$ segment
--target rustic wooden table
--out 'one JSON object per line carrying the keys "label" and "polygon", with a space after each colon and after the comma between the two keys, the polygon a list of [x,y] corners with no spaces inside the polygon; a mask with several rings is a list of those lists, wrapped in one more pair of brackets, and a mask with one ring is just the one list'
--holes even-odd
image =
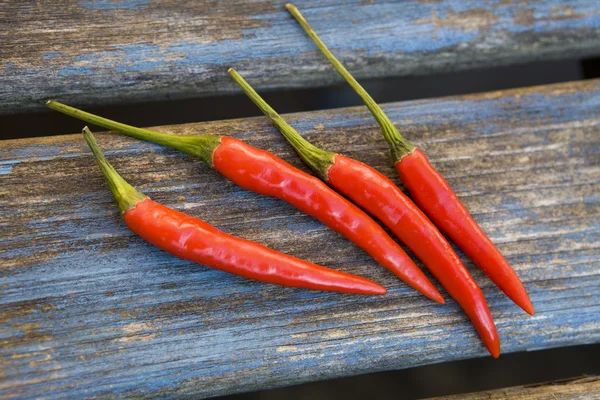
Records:
{"label": "rustic wooden table", "polygon": [[[283,202],[242,190],[200,162],[178,152],[110,133],[97,134],[108,158],[125,178],[157,201],[202,218],[225,231],[317,263],[371,278],[390,289],[387,296],[363,297],[285,288],[249,281],[174,258],[140,239],[127,229],[80,134],[0,141],[0,397],[204,397],[487,355],[468,319],[451,299],[441,307],[416,294],[350,242]],[[506,353],[600,342],[600,79],[576,82],[448,98],[385,104],[383,109],[410,140],[422,147],[514,267],[530,293],[537,312],[532,318],[521,311],[463,256],[487,298]],[[81,107],[206,96],[237,91],[225,72],[232,65],[260,90],[320,86],[340,80],[277,1],[193,2],[158,0],[37,2],[0,1],[0,114],[40,110],[50,97]],[[600,54],[600,15],[596,1],[541,1],[534,4],[518,1],[362,2],[329,0],[320,2],[300,1],[296,4],[346,65],[360,78],[404,75]],[[398,182],[376,123],[364,107],[285,115],[290,123],[317,145],[363,160]],[[265,117],[159,127],[155,129],[176,133],[230,135],[269,150],[301,169],[306,168]]]}
{"label": "rustic wooden table", "polygon": [[[138,101],[175,99],[238,92],[238,88],[225,73],[233,66],[258,88],[276,90],[324,85],[342,81],[284,8],[285,2],[268,0],[197,1],[175,0],[69,0],[62,3],[0,0],[0,59],[8,61],[0,63],[0,114],[42,109],[44,100],[55,98],[78,105],[124,104]],[[300,1],[294,2],[328,45],[357,78],[366,78],[435,73],[570,57],[600,55],[600,17],[596,0],[547,0],[532,2],[516,0],[407,1],[339,0]]]}
{"label": "rustic wooden table", "polygon": [[[2,226],[5,233],[1,257],[3,268],[1,305],[3,377],[6,393],[35,396],[139,394],[156,395],[215,395],[368,372],[486,355],[485,350],[467,318],[453,301],[438,307],[407,287],[350,242],[283,202],[240,189],[196,160],[172,150],[112,134],[98,135],[109,159],[125,178],[156,200],[201,218],[230,233],[255,240],[299,257],[374,279],[390,289],[386,297],[365,297],[283,288],[246,280],[176,259],[144,242],[127,229],[81,135],[0,141]],[[428,154],[522,278],[537,309],[533,318],[518,310],[473,264],[467,264],[487,297],[500,334],[503,353],[598,342],[600,338],[600,206],[600,80],[469,96],[384,105],[386,113]],[[394,178],[385,143],[371,117],[363,107],[285,116],[295,127],[318,145],[356,157]],[[269,150],[300,168],[306,168],[264,118],[160,127],[163,132],[229,134]]]}

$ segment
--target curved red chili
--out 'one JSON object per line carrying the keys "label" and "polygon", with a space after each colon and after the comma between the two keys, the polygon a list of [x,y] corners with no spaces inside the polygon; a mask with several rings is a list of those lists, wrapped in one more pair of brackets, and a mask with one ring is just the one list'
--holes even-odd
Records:
{"label": "curved red chili", "polygon": [[257,243],[227,234],[201,220],[177,211],[156,202],[137,191],[122,178],[107,161],[99,148],[93,134],[85,127],[84,136],[96,159],[122,212],[123,219],[132,231],[149,242],[175,256],[247,278],[285,286],[359,294],[386,294],[385,288],[365,278],[327,268],[275,251]]}
{"label": "curved red chili", "polygon": [[264,195],[276,197],[289,203],[304,212],[315,217],[332,229],[348,238],[368,253],[377,261],[421,293],[439,303],[443,303],[443,298],[423,273],[397,244],[375,221],[347,200],[332,190],[315,177],[309,175],[285,162],[271,153],[251,146],[239,140],[229,137],[222,137],[220,146],[216,149],[213,155],[214,168],[235,183],[242,187]]}
{"label": "curved red chili", "polygon": [[[402,179],[417,203],[436,225],[452,238],[461,248],[514,302],[530,314],[534,314],[534,308],[519,278],[492,242],[479,227],[464,207],[450,187],[436,170],[423,160],[420,154],[412,144],[402,136],[377,104],[327,48],[294,5],[289,4],[285,6],[301,25],[317,46],[340,74],[352,87],[365,103],[381,127],[383,135],[388,143],[398,171],[406,169],[409,173],[400,173]],[[416,187],[436,194],[434,199],[416,195]],[[447,210],[442,218],[435,210],[441,206]],[[401,165],[414,157],[415,161],[407,169]],[[453,222],[449,225],[443,218],[448,218]],[[452,227],[461,227],[457,231]]]}
{"label": "curved red chili", "polygon": [[208,135],[172,135],[133,127],[108,120],[56,102],[47,102],[48,107],[91,123],[141,139],[175,148],[200,158],[241,187],[266,195],[276,197],[287,202],[318,219],[330,228],[341,234],[363,249],[382,265],[425,296],[439,303],[444,303],[443,298],[424,274],[394,240],[372,218],[318,179],[294,167],[272,154],[254,147],[234,138]]}
{"label": "curved red chili", "polygon": [[487,347],[496,358],[499,353],[499,341],[496,329],[483,294],[445,238],[427,217],[391,180],[370,166],[342,155],[326,151],[316,147],[302,137],[258,95],[248,83],[234,70],[230,68],[229,73],[253,102],[269,117],[300,156],[313,170],[333,187],[384,223],[387,227],[419,257],[450,294],[461,306],[471,319]]}
{"label": "curved red chili", "polygon": [[534,308],[525,289],[516,273],[487,235],[483,231],[470,214],[441,174],[432,166],[426,156],[419,149],[415,149],[411,154],[402,158],[394,165],[401,179],[413,198],[442,231],[446,233],[491,279],[500,289],[529,314],[534,315]]}

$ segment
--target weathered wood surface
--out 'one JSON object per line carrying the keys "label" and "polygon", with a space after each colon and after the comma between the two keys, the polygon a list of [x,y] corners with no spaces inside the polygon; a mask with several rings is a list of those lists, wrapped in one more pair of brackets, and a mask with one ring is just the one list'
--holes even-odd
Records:
{"label": "weathered wood surface", "polygon": [[[294,20],[285,11],[283,2],[264,0],[245,1],[103,0],[52,1],[0,0],[0,114],[42,109],[44,100],[55,98],[80,106],[182,98],[239,91],[224,71],[233,66],[260,89],[316,86],[341,81]],[[597,0],[545,0],[533,2],[518,0],[476,0],[446,1],[416,0],[397,2],[362,0],[296,1],[307,18],[334,52],[358,78],[419,74],[547,59],[600,54],[600,13]]]}
{"label": "weathered wood surface", "polygon": [[444,399],[451,400],[502,400],[506,399],[517,400],[579,400],[588,400],[600,398],[600,378],[596,376],[533,385],[523,386],[473,393],[450,396],[439,397],[429,400],[440,400]]}
{"label": "weathered wood surface", "polygon": [[[0,142],[0,322],[0,397],[79,397],[90,395],[207,396],[487,355],[471,324],[452,299],[441,307],[415,293],[341,236],[283,202],[240,189],[197,161],[181,153],[113,134],[99,134],[99,142],[118,171],[133,184],[158,201],[201,218],[232,234],[262,242],[280,251],[376,280],[390,289],[387,296],[363,297],[285,288],[250,281],[176,259],[139,239],[126,228],[98,169],[80,134]],[[520,275],[538,311],[532,318],[518,309],[471,263],[467,264],[485,294],[498,327],[503,353],[600,342],[600,80],[528,89],[385,105],[385,111],[431,158]],[[377,126],[364,107],[289,115],[290,122],[319,146],[340,151],[371,164],[397,181]],[[161,127],[170,132],[229,134],[271,151],[303,169],[302,162],[264,118]]]}

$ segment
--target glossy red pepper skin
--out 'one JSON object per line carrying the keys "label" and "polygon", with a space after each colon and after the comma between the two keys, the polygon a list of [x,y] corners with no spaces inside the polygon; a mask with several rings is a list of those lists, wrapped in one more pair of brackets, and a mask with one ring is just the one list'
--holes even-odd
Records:
{"label": "glossy red pepper skin", "polygon": [[247,278],[285,286],[359,294],[386,294],[385,288],[367,279],[357,276],[323,267],[273,250],[260,244],[224,233],[206,222],[177,211],[146,198],[123,213],[123,219],[132,231],[147,241],[177,257]]}
{"label": "glossy red pepper skin", "polygon": [[273,196],[288,202],[303,211],[315,217],[353,242],[363,249],[381,264],[424,295],[440,303],[445,302],[437,290],[402,249],[382,228],[360,209],[329,188],[318,179],[303,172],[270,153],[256,148],[236,139],[209,135],[173,135],[134,127],[94,115],[54,101],[48,101],[48,107],[79,119],[140,139],[177,149],[199,158],[242,187],[264,195]]}
{"label": "glossy red pepper skin", "polygon": [[333,187],[381,221],[422,261],[469,316],[489,351],[495,357],[499,357],[500,345],[496,328],[482,292],[446,239],[421,210],[387,177],[373,168],[359,161],[337,154],[332,165],[328,171],[328,183]]}
{"label": "glossy red pepper skin", "polygon": [[294,167],[271,153],[254,147],[234,138],[222,137],[220,146],[213,152],[213,161],[215,169],[238,185],[252,191],[284,200],[304,212],[317,218],[327,226],[344,236],[363,249],[382,265],[408,284],[432,300],[443,303],[443,298],[424,274],[394,240],[371,218],[360,209],[330,188],[320,180]]}
{"label": "glossy red pepper skin", "polygon": [[[300,24],[324,55],[361,98],[381,127],[381,131],[388,144],[397,169],[416,202],[444,232],[450,236],[459,246],[516,304],[530,314],[534,314],[534,308],[519,278],[487,236],[475,222],[448,184],[430,164],[422,153],[402,135],[373,99],[330,51],[295,6],[287,3],[286,8]],[[418,186],[426,192],[419,194]],[[413,180],[412,173],[416,174]]]}
{"label": "glossy red pepper skin", "polygon": [[478,225],[441,174],[433,167],[423,152],[416,148],[412,153],[405,156],[394,165],[402,181],[414,200],[436,225],[454,241],[490,278],[508,297],[530,314],[534,314],[534,308],[525,289],[518,276],[490,239]]}
{"label": "glossy red pepper skin", "polygon": [[385,294],[386,290],[378,284],[360,277],[322,267],[270,249],[257,243],[235,237],[222,232],[203,221],[174,210],[153,201],[135,189],[119,175],[105,158],[90,130],[86,126],[83,130],[84,139],[92,151],[99,167],[122,213],[124,220],[132,231],[156,246],[178,257],[249,278],[282,285],[348,293],[371,294]]}
{"label": "glossy red pepper skin", "polygon": [[249,97],[273,123],[305,162],[327,183],[376,217],[392,230],[424,263],[465,311],[472,321],[489,351],[494,357],[498,357],[500,352],[500,344],[497,331],[483,294],[445,238],[426,216],[392,181],[376,170],[365,164],[347,157],[318,148],[306,140],[271,107],[260,96],[234,69],[229,69],[229,74]]}

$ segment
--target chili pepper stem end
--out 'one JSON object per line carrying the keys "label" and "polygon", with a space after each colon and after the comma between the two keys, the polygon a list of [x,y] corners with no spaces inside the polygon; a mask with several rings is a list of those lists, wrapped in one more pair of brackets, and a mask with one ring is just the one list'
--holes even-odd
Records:
{"label": "chili pepper stem end", "polygon": [[337,71],[347,82],[354,90],[363,101],[380,126],[383,135],[390,147],[390,151],[395,162],[398,161],[405,155],[414,151],[415,146],[402,136],[381,108],[367,92],[331,52],[309,24],[297,8],[292,4],[287,3],[285,7],[288,11],[297,21],[323,54]]}
{"label": "chili pepper stem end", "polygon": [[221,137],[210,135],[177,135],[164,133],[136,127],[110,120],[61,103],[53,100],[50,100],[45,103],[47,107],[59,112],[84,121],[128,136],[173,148],[199,158],[212,167],[213,165],[213,154],[216,149],[221,143]]}
{"label": "chili pepper stem end", "polygon": [[305,139],[276,112],[245,80],[235,69],[229,67],[228,72],[232,78],[255,104],[271,121],[295,150],[305,163],[309,165],[314,172],[324,181],[328,181],[328,170],[334,163],[334,159],[337,153],[328,152],[313,145]]}
{"label": "chili pepper stem end", "polygon": [[139,192],[123,179],[106,159],[100,149],[94,136],[87,126],[82,129],[84,139],[92,151],[97,162],[107,182],[109,187],[115,198],[118,204],[119,208],[123,213],[128,210],[135,207],[137,203],[146,199],[148,197]]}

